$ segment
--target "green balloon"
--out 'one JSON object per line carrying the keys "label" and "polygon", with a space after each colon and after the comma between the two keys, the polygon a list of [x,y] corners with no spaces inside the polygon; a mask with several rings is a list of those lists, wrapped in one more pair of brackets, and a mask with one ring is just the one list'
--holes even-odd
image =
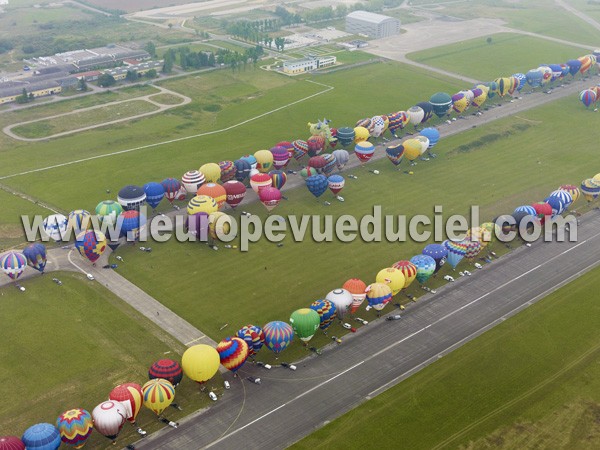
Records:
{"label": "green balloon", "polygon": [[296,335],[304,342],[308,342],[314,335],[320,324],[320,318],[317,312],[308,308],[302,308],[292,313],[289,321]]}

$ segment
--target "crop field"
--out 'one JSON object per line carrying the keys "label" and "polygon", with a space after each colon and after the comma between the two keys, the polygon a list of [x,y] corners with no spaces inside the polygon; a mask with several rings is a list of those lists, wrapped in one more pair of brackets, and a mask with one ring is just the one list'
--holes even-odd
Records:
{"label": "crop field", "polygon": [[[567,60],[590,53],[586,49],[570,46],[533,37],[507,33],[491,35],[492,43],[488,44],[485,38],[479,38],[409,54],[409,58],[415,61],[481,80],[492,80],[501,76],[506,76],[516,72],[525,72],[542,64],[563,63]],[[535,62],[532,61],[532,55],[535,55]]]}
{"label": "crop field", "polygon": [[59,117],[39,120],[34,122],[18,126],[12,129],[13,132],[22,137],[29,138],[39,138],[50,137],[59,133],[71,131],[90,126],[99,125],[114,120],[121,119],[159,110],[158,106],[144,100],[131,100],[121,103],[104,106],[81,112],[75,112]]}
{"label": "crop field", "polygon": [[375,440],[381,448],[395,448],[401,441],[403,447],[414,449],[551,448],[555,449],[596,448],[600,445],[600,345],[600,307],[595,293],[600,289],[600,269],[595,269],[453,352],[392,388],[341,417],[296,444],[294,449],[366,447]]}
{"label": "crop field", "polygon": [[[3,330],[3,343],[0,353],[3,363],[0,372],[3,380],[11,380],[11,389],[5,391],[5,401],[0,409],[0,418],[3,424],[3,433],[21,435],[28,426],[38,422],[53,422],[61,412],[76,407],[82,407],[90,411],[107,397],[112,387],[125,382],[136,382],[142,385],[147,379],[148,368],[155,360],[167,357],[179,359],[183,350],[182,346],[97,283],[88,282],[82,275],[59,272],[37,277],[26,282],[27,292],[23,294],[11,286],[0,289],[2,304],[1,326]],[[199,394],[197,384],[185,379],[178,389],[176,400],[188,413],[206,404],[207,396]],[[143,408],[138,417],[138,424],[149,431],[156,430],[162,426],[150,410]],[[107,448],[110,442],[98,433],[94,433],[85,448]],[[136,434],[133,427],[125,425],[119,443],[135,439]],[[164,415],[175,420],[186,414],[171,408]],[[59,286],[50,281],[53,276],[59,277],[64,285]]]}

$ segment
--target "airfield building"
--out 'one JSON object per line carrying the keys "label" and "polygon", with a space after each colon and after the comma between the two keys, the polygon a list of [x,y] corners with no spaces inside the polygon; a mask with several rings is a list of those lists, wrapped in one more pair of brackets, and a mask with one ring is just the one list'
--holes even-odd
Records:
{"label": "airfield building", "polygon": [[375,39],[398,35],[400,32],[400,20],[392,17],[360,10],[352,12],[346,16],[346,32],[358,35],[364,35]]}
{"label": "airfield building", "polygon": [[313,71],[334,65],[337,60],[335,56],[308,56],[307,58],[296,60],[285,61],[283,64],[283,72],[291,75]]}

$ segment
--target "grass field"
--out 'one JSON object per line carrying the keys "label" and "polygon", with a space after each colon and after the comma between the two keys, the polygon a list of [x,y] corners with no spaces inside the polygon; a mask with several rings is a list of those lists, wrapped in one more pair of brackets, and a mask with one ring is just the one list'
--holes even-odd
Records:
{"label": "grass field", "polygon": [[182,98],[171,94],[158,94],[150,97],[150,99],[163,105],[177,105],[181,103],[182,103]]}
{"label": "grass field", "polygon": [[98,107],[91,110],[79,112],[74,112],[57,118],[45,119],[16,127],[12,131],[18,135],[27,138],[40,138],[49,137],[59,133],[76,130],[82,128],[95,125],[99,125],[114,120],[123,119],[141,114],[159,110],[158,106],[144,100],[132,100],[121,103]]}
{"label": "grass field", "polygon": [[21,215],[34,215],[38,214],[46,216],[53,213],[48,210],[12,194],[0,188],[0,203],[4,212],[0,216],[0,252],[15,245],[19,245],[23,243],[23,232],[21,222]]}
{"label": "grass field", "polygon": [[555,449],[596,448],[600,445],[600,345],[600,307],[595,293],[600,289],[600,269],[595,269],[431,365],[392,388],[327,425],[292,447],[296,449],[369,447],[375,440],[380,448],[440,449],[445,448],[480,449],[520,449],[551,448]]}
{"label": "grass field", "polygon": [[[0,409],[4,434],[21,435],[28,426],[38,422],[54,422],[57,416],[66,409],[82,407],[90,411],[106,398],[112,387],[124,382],[136,382],[142,384],[147,380],[147,369],[155,360],[168,357],[180,360],[183,347],[97,283],[88,282],[81,274],[55,273],[26,281],[27,290],[24,294],[11,286],[0,289],[2,308],[0,320],[4,343],[0,352],[3,363],[0,372],[2,379],[11,381],[11,389],[4,391],[5,401]],[[186,379],[179,385],[177,400],[188,414],[207,403],[206,395],[200,395],[196,384]],[[161,427],[151,410],[143,408],[138,417],[138,424],[149,431],[156,430]],[[111,443],[98,433],[94,433],[85,448],[107,448]],[[120,444],[135,439],[133,427],[126,425],[119,439]],[[171,408],[164,413],[175,420],[185,414]],[[59,276],[64,286],[58,286],[51,281],[51,276]],[[218,376],[211,387],[219,385]]]}
{"label": "grass field", "polygon": [[409,54],[409,58],[415,61],[482,80],[490,80],[517,72],[526,72],[543,64],[562,63],[574,57],[589,53],[589,50],[565,45],[537,38],[515,34],[502,33],[491,36],[493,40],[491,44],[486,43],[486,38],[479,38]]}

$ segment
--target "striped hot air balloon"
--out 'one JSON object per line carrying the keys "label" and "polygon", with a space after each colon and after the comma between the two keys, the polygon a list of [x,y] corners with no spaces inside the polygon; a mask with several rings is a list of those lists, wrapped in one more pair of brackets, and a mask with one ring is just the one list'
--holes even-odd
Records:
{"label": "striped hot air balloon", "polygon": [[220,342],[217,346],[217,351],[219,354],[221,364],[227,369],[234,373],[245,363],[249,355],[249,348],[247,342],[238,337],[228,337]]}
{"label": "striped hot air balloon", "polygon": [[77,449],[83,447],[93,431],[93,422],[91,414],[84,409],[77,408],[63,412],[57,419],[56,426],[59,431],[62,442]]}
{"label": "striped hot air balloon", "polygon": [[158,415],[159,415],[173,402],[175,395],[175,387],[167,380],[158,378],[150,380],[143,385],[142,389],[144,405]]}

